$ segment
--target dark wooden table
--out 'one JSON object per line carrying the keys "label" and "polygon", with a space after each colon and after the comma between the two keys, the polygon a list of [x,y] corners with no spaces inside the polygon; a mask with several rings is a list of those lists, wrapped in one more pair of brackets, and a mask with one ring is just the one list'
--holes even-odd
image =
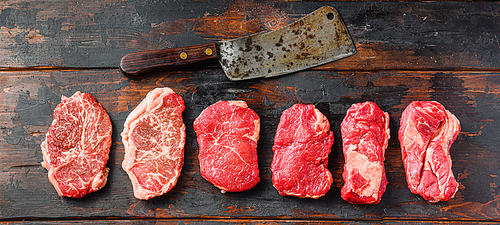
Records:
{"label": "dark wooden table", "polygon": [[[210,224],[255,223],[259,224],[304,223],[355,223],[362,224],[385,223],[499,223],[500,217],[500,2],[380,2],[358,1],[323,2],[227,1],[154,1],[136,0],[74,1],[62,0],[40,1],[0,1],[0,224],[28,223],[57,224],[87,223]],[[277,29],[324,5],[333,6],[339,11],[356,45],[358,53],[351,57],[308,70],[275,78],[230,82],[216,63],[172,71],[159,71],[142,78],[134,79],[122,75],[118,68],[121,57],[132,52],[207,43]],[[108,112],[113,123],[113,143],[108,164],[110,168],[109,181],[103,189],[80,199],[59,197],[47,178],[47,171],[41,167],[42,157],[40,145],[52,119],[52,111],[60,101],[61,95],[70,96],[77,91],[92,93]],[[130,181],[121,167],[124,151],[120,135],[126,117],[151,89],[168,86],[184,97],[186,105],[184,116],[187,135],[184,166],[178,184],[169,194],[146,201],[134,199]],[[224,194],[202,178],[199,171],[198,148],[192,123],[204,108],[218,100],[245,100],[261,117],[261,129],[258,152],[261,181],[255,188],[245,192]],[[406,184],[397,134],[401,112],[413,100],[434,100],[440,102],[460,119],[462,131],[451,149],[454,173],[460,185],[455,198],[447,202],[432,204],[411,193]],[[270,167],[274,134],[282,111],[295,103],[313,104],[328,117],[336,138],[328,163],[335,180],[328,195],[316,200],[280,196],[272,185]],[[350,104],[372,100],[391,115],[391,135],[385,163],[389,185],[379,205],[351,205],[341,199],[343,160],[340,124]]]}

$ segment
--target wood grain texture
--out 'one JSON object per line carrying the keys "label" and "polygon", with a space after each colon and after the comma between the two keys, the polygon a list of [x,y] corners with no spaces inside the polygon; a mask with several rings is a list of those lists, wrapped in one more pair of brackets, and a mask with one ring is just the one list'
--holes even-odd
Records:
{"label": "wood grain texture", "polygon": [[355,56],[316,68],[324,70],[350,70],[437,69],[441,70],[464,69],[500,69],[500,57],[497,50],[500,46],[498,35],[500,28],[500,5],[496,2],[369,2],[364,1],[314,2],[221,1],[213,3],[206,1],[144,1],[140,0],[122,1],[115,0],[99,1],[88,1],[84,4],[66,0],[48,1],[24,1],[6,1],[0,3],[0,66],[5,68],[14,67],[52,66],[63,67],[117,68],[121,59],[126,53],[202,44],[244,36],[259,32],[273,30],[290,23],[324,5],[333,6],[339,11],[355,42],[358,52]]}
{"label": "wood grain texture", "polygon": [[[383,72],[348,72],[306,71],[271,79],[259,79],[240,82],[229,82],[221,70],[180,71],[155,73],[152,77],[137,79],[126,78],[117,70],[77,70],[69,71],[4,72],[0,74],[1,94],[0,116],[2,120],[0,139],[0,217],[4,219],[27,218],[158,218],[252,218],[355,220],[371,220],[392,219],[425,220],[448,219],[459,221],[500,221],[497,206],[500,202],[498,173],[500,117],[500,74],[496,72],[403,71]],[[77,90],[93,94],[110,115],[113,125],[113,143],[108,164],[111,170],[108,183],[104,188],[81,199],[60,198],[47,180],[47,171],[40,166],[42,159],[40,145],[51,121],[52,110],[60,101],[61,95],[69,96]],[[121,167],[124,151],[119,135],[126,117],[150,90],[165,86],[170,87],[185,99],[186,109],[183,115],[187,128],[185,164],[178,185],[166,195],[147,201],[136,200],[133,196],[131,184]],[[259,167],[262,180],[257,186],[247,192],[222,194],[202,178],[199,172],[198,149],[192,123],[204,108],[221,99],[228,100],[244,100],[261,118],[261,136],[258,147]],[[437,100],[461,120],[462,131],[451,149],[454,173],[460,185],[457,196],[449,202],[430,204],[407,190],[397,135],[400,115],[408,103],[414,100]],[[312,103],[329,118],[335,141],[330,158],[329,166],[334,178],[333,186],[326,196],[316,200],[280,196],[272,185],[270,167],[274,134],[282,111],[295,103]],[[351,205],[340,199],[341,177],[343,162],[340,132],[340,123],[351,104],[367,100],[374,101],[391,116],[391,137],[385,163],[389,184],[380,204],[373,206]]]}
{"label": "wood grain texture", "polygon": [[180,67],[186,67],[195,64],[200,64],[209,61],[217,61],[218,54],[216,45],[214,42],[209,44],[199,45],[183,47],[163,49],[153,50],[141,52],[136,52],[125,55],[120,62],[120,69],[125,75],[134,77],[142,75],[147,76],[149,71],[158,70],[174,70]]}
{"label": "wood grain texture", "polygon": [[[242,219],[187,219],[171,220],[167,219],[145,220],[138,219],[140,220],[60,220],[56,223],[61,225],[76,224],[106,224],[110,225],[119,224],[123,224],[127,225],[132,224],[159,225],[190,224],[194,225],[233,224],[245,224],[268,225],[279,225],[283,224],[300,225],[305,225],[309,224],[316,225],[329,225],[358,224],[362,225],[379,224],[406,224],[411,225],[416,224],[421,225],[444,224],[460,225],[463,224],[498,224],[498,223],[474,221],[473,222],[459,221],[400,221],[396,220],[382,221],[356,221],[322,220],[274,220],[264,219],[260,220]],[[54,224],[54,221],[32,220],[19,222],[18,221],[10,222],[0,222],[0,224],[12,225],[21,224]]]}

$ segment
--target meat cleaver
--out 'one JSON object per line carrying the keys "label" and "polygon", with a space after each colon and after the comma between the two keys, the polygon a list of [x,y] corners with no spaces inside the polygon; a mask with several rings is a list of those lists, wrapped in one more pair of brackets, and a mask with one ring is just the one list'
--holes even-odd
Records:
{"label": "meat cleaver", "polygon": [[130,76],[137,76],[154,69],[166,69],[183,66],[210,60],[218,60],[228,78],[233,81],[264,77],[271,77],[295,72],[337,60],[355,54],[356,50],[351,38],[338,12],[333,7],[325,6],[288,25],[273,31],[259,33],[244,37],[220,42],[193,46],[139,52],[127,54],[121,59],[120,68],[123,73]]}

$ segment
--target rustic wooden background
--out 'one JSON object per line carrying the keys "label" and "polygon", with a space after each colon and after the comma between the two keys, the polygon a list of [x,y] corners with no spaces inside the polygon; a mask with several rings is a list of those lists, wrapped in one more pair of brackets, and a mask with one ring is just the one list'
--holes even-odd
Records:
{"label": "rustic wooden background", "polygon": [[[500,107],[500,2],[441,1],[437,2],[374,2],[366,1],[312,2],[238,1],[166,1],[132,0],[78,1],[62,0],[40,1],[0,1],[0,224],[61,224],[85,223],[208,224],[255,223],[259,224],[292,223],[386,224],[451,223],[500,223]],[[325,5],[333,6],[339,11],[356,45],[358,53],[354,56],[305,71],[274,78],[230,82],[216,63],[172,71],[160,71],[141,78],[130,78],[122,75],[118,68],[121,57],[130,52],[208,43],[277,29]],[[92,93],[108,112],[113,123],[113,144],[108,165],[111,169],[108,182],[104,188],[81,199],[60,198],[47,179],[47,171],[41,167],[42,157],[40,146],[52,119],[52,111],[60,101],[61,95],[70,96],[77,91]],[[146,201],[134,199],[130,181],[121,167],[124,152],[120,136],[126,116],[154,87],[170,87],[184,97],[186,105],[184,116],[187,132],[185,163],[177,186],[166,195]],[[204,108],[218,101],[231,99],[245,100],[261,117],[261,131],[258,149],[261,183],[247,192],[221,194],[219,190],[201,177],[197,158],[198,148],[192,123]],[[451,149],[454,173],[460,185],[455,198],[447,202],[431,204],[409,191],[406,184],[397,134],[401,112],[412,100],[437,100],[457,116],[461,123],[462,131]],[[329,167],[335,179],[332,188],[326,196],[316,200],[280,196],[272,185],[270,167],[274,134],[282,111],[295,103],[313,104],[329,118],[336,139],[330,155]],[[372,100],[391,115],[391,137],[385,163],[389,185],[379,205],[351,205],[340,198],[343,161],[340,124],[350,104]]]}

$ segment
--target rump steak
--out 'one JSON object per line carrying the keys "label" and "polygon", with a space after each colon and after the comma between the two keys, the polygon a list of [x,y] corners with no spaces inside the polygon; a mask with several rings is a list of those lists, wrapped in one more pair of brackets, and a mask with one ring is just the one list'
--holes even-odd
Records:
{"label": "rump steak", "polygon": [[260,180],[259,175],[257,151],[257,142],[259,138],[260,124],[260,117],[242,101],[220,101],[203,110],[199,116],[194,120],[194,129],[197,135],[197,139],[199,147],[200,172],[205,179],[220,189],[222,193],[243,191],[253,188]]}
{"label": "rump steak", "polygon": [[278,191],[280,195],[285,196],[290,195],[305,198],[318,198],[324,196],[329,190],[333,181],[332,175],[328,169],[328,156],[334,141],[333,133],[330,129],[330,125],[328,119],[317,109],[312,105],[297,104],[283,111],[275,136],[273,148],[274,155],[271,167],[273,185]]}
{"label": "rump steak", "polygon": [[343,145],[343,152],[345,161],[343,175],[344,184],[341,190],[341,197],[348,202],[352,204],[378,204],[380,201],[386,189],[387,181],[384,167],[385,151],[387,147],[390,136],[389,122],[390,118],[388,113],[384,112],[373,102],[366,102],[362,103],[354,104],[348,109],[347,114],[341,124],[341,128]]}
{"label": "rump steak", "polygon": [[182,116],[185,106],[182,97],[169,88],[156,88],[148,93],[146,97],[128,116],[125,122],[123,131],[121,134],[125,150],[125,155],[122,166],[129,176],[133,186],[134,194],[136,198],[145,200],[162,195],[170,190],[175,186],[180,175],[184,160],[185,131],[185,127]]}
{"label": "rump steak", "polygon": [[458,189],[458,185],[452,172],[452,163],[449,151],[450,147],[457,137],[460,131],[460,127],[459,120],[439,103],[434,101],[414,101],[403,111],[400,123],[399,138],[408,186],[412,193],[419,194],[428,201],[433,203],[441,201],[446,201],[453,198]]}
{"label": "rump steak", "polygon": [[111,144],[112,126],[109,116],[103,108],[91,94],[77,92],[69,98],[62,96],[62,102],[54,109],[53,116],[53,120],[47,133],[46,138],[41,145],[43,159],[42,166],[48,170],[48,178],[60,196],[79,198],[84,196],[88,193],[95,192],[105,186],[109,169],[106,165],[108,159]]}

